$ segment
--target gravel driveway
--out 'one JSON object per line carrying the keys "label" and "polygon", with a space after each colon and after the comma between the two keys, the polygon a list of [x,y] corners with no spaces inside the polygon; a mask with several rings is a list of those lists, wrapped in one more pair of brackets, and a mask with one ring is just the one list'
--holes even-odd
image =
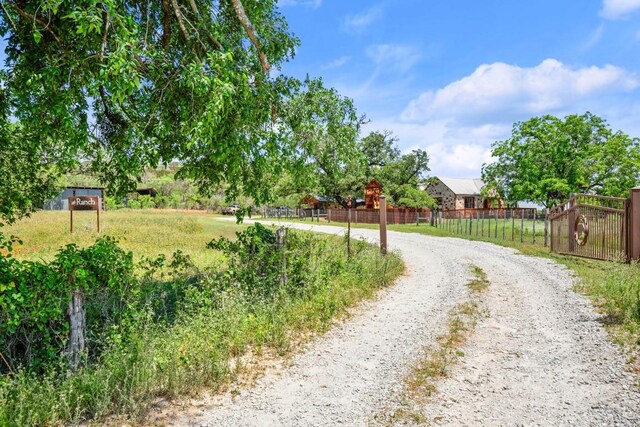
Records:
{"label": "gravel driveway", "polygon": [[[190,411],[171,418],[171,425],[200,426],[364,426],[375,424],[373,416],[402,392],[403,380],[425,345],[433,344],[437,335],[444,331],[448,310],[467,299],[466,283],[471,279],[470,263],[481,267],[488,275],[491,285],[485,297],[491,316],[480,323],[464,349],[465,355],[450,377],[438,384],[438,392],[423,409],[428,418],[438,424],[463,425],[640,425],[640,396],[636,379],[625,372],[623,358],[608,338],[589,302],[572,291],[573,278],[571,272],[548,260],[518,255],[514,250],[486,243],[450,238],[438,238],[407,233],[389,232],[389,248],[400,252],[407,265],[407,273],[375,300],[363,304],[356,315],[313,342],[292,359],[292,364],[281,371],[268,373],[252,388],[236,396],[222,395],[198,406],[198,412]],[[353,235],[374,241],[378,238],[378,231],[355,229]],[[314,231],[338,234],[345,228],[313,225]],[[306,225],[295,224],[296,228],[310,228]]]}

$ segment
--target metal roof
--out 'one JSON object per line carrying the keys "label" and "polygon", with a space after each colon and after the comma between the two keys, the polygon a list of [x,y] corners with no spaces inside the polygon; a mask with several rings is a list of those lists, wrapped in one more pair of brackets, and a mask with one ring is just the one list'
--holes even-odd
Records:
{"label": "metal roof", "polygon": [[484,186],[484,182],[480,179],[468,179],[448,178],[444,178],[438,177],[439,180],[457,195],[479,195],[481,190]]}

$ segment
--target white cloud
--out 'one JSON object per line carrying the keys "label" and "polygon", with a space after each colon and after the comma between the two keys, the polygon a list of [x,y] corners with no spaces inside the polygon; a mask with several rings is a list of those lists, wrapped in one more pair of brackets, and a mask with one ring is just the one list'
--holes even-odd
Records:
{"label": "white cloud", "polygon": [[279,0],[277,4],[281,7],[296,6],[306,6],[315,9],[319,8],[322,4],[322,0]]}
{"label": "white cloud", "polygon": [[479,178],[482,165],[491,161],[491,142],[504,139],[510,135],[511,125],[499,125],[489,124],[473,127],[461,127],[444,120],[433,121],[425,124],[407,123],[389,120],[373,121],[364,127],[363,131],[364,135],[373,130],[386,129],[392,130],[399,139],[399,144],[405,152],[418,148],[426,150],[429,156],[430,176],[444,176],[456,178]]}
{"label": "white cloud", "polygon": [[347,15],[344,21],[344,29],[348,31],[360,31],[376,22],[376,21],[382,17],[383,13],[382,6],[380,5],[376,5],[365,11],[358,14],[352,15]]}
{"label": "white cloud", "polygon": [[327,69],[334,69],[342,67],[344,65],[351,60],[351,56],[342,56],[322,66],[322,68]]}
{"label": "white cloud", "polygon": [[530,114],[552,113],[571,105],[603,93],[627,92],[636,89],[640,84],[635,74],[621,68],[611,65],[600,67],[595,66],[573,69],[554,59],[547,59],[537,66],[529,68],[524,68],[503,63],[484,64],[478,67],[473,73],[438,90],[425,92],[411,102],[402,114],[404,120],[422,122],[444,117],[460,119],[494,116],[500,113],[509,114]]}
{"label": "white cloud", "polygon": [[640,9],[640,0],[603,0],[603,6],[600,13],[604,18],[611,19],[618,19],[626,17],[629,14],[639,9]]}
{"label": "white cloud", "polygon": [[[399,146],[405,150],[420,148],[426,150],[430,157],[431,175],[465,178],[480,177],[482,164],[491,162],[491,143],[508,138],[511,134],[513,123],[527,120],[533,116],[550,113],[560,117],[590,111],[606,119],[614,130],[620,129],[632,136],[640,136],[640,127],[636,119],[640,111],[640,104],[637,100],[640,78],[631,71],[611,65],[599,66],[571,67],[552,58],[532,67],[520,67],[503,63],[483,64],[467,76],[420,95],[406,103],[403,114],[387,113],[370,115],[372,121],[364,127],[363,134],[379,129],[391,129],[399,138]],[[380,96],[378,89],[372,84],[368,92]],[[367,99],[365,95],[354,97],[359,103]]]}
{"label": "white cloud", "polygon": [[413,47],[407,45],[387,44],[370,45],[366,50],[366,56],[375,63],[379,67],[398,72],[405,73],[411,69],[420,59],[421,55],[419,51]]}

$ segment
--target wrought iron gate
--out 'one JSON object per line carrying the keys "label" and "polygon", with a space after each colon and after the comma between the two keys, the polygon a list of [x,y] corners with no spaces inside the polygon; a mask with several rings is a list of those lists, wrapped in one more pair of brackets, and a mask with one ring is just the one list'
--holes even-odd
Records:
{"label": "wrought iron gate", "polygon": [[549,214],[549,218],[551,226],[551,252],[605,260],[626,260],[628,252],[628,219],[629,201],[624,198],[619,198],[578,194],[565,203],[552,208]]}

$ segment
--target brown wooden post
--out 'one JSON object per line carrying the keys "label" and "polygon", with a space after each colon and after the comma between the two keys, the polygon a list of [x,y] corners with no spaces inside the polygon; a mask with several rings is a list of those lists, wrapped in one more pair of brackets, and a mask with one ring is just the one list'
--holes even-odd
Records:
{"label": "brown wooden post", "polygon": [[347,235],[347,254],[349,258],[351,256],[351,252],[350,248],[351,248],[350,242],[351,220],[351,216],[352,198],[350,195],[347,199],[347,218],[348,222]]}
{"label": "brown wooden post", "polygon": [[70,209],[70,232],[72,235],[73,231],[73,209]]}
{"label": "brown wooden post", "polygon": [[635,261],[640,260],[640,187],[634,187],[630,193],[630,206],[627,224],[627,255],[630,261]]}
{"label": "brown wooden post", "polygon": [[386,200],[386,196],[382,195],[380,197],[380,250],[383,255],[386,255],[387,251],[387,217]]}
{"label": "brown wooden post", "polygon": [[537,210],[534,210],[533,213],[533,244],[537,243],[536,242],[536,222]]}
{"label": "brown wooden post", "polygon": [[574,233],[576,217],[576,208],[570,208],[568,215],[568,232],[569,246],[568,248],[570,253],[573,254],[575,250],[576,241],[575,240]]}
{"label": "brown wooden post", "polygon": [[100,234],[100,217],[99,213],[100,211],[100,207],[96,210],[97,216],[97,233]]}
{"label": "brown wooden post", "polygon": [[548,242],[549,238],[549,209],[545,209],[544,229],[544,247],[548,247],[549,246]]}

